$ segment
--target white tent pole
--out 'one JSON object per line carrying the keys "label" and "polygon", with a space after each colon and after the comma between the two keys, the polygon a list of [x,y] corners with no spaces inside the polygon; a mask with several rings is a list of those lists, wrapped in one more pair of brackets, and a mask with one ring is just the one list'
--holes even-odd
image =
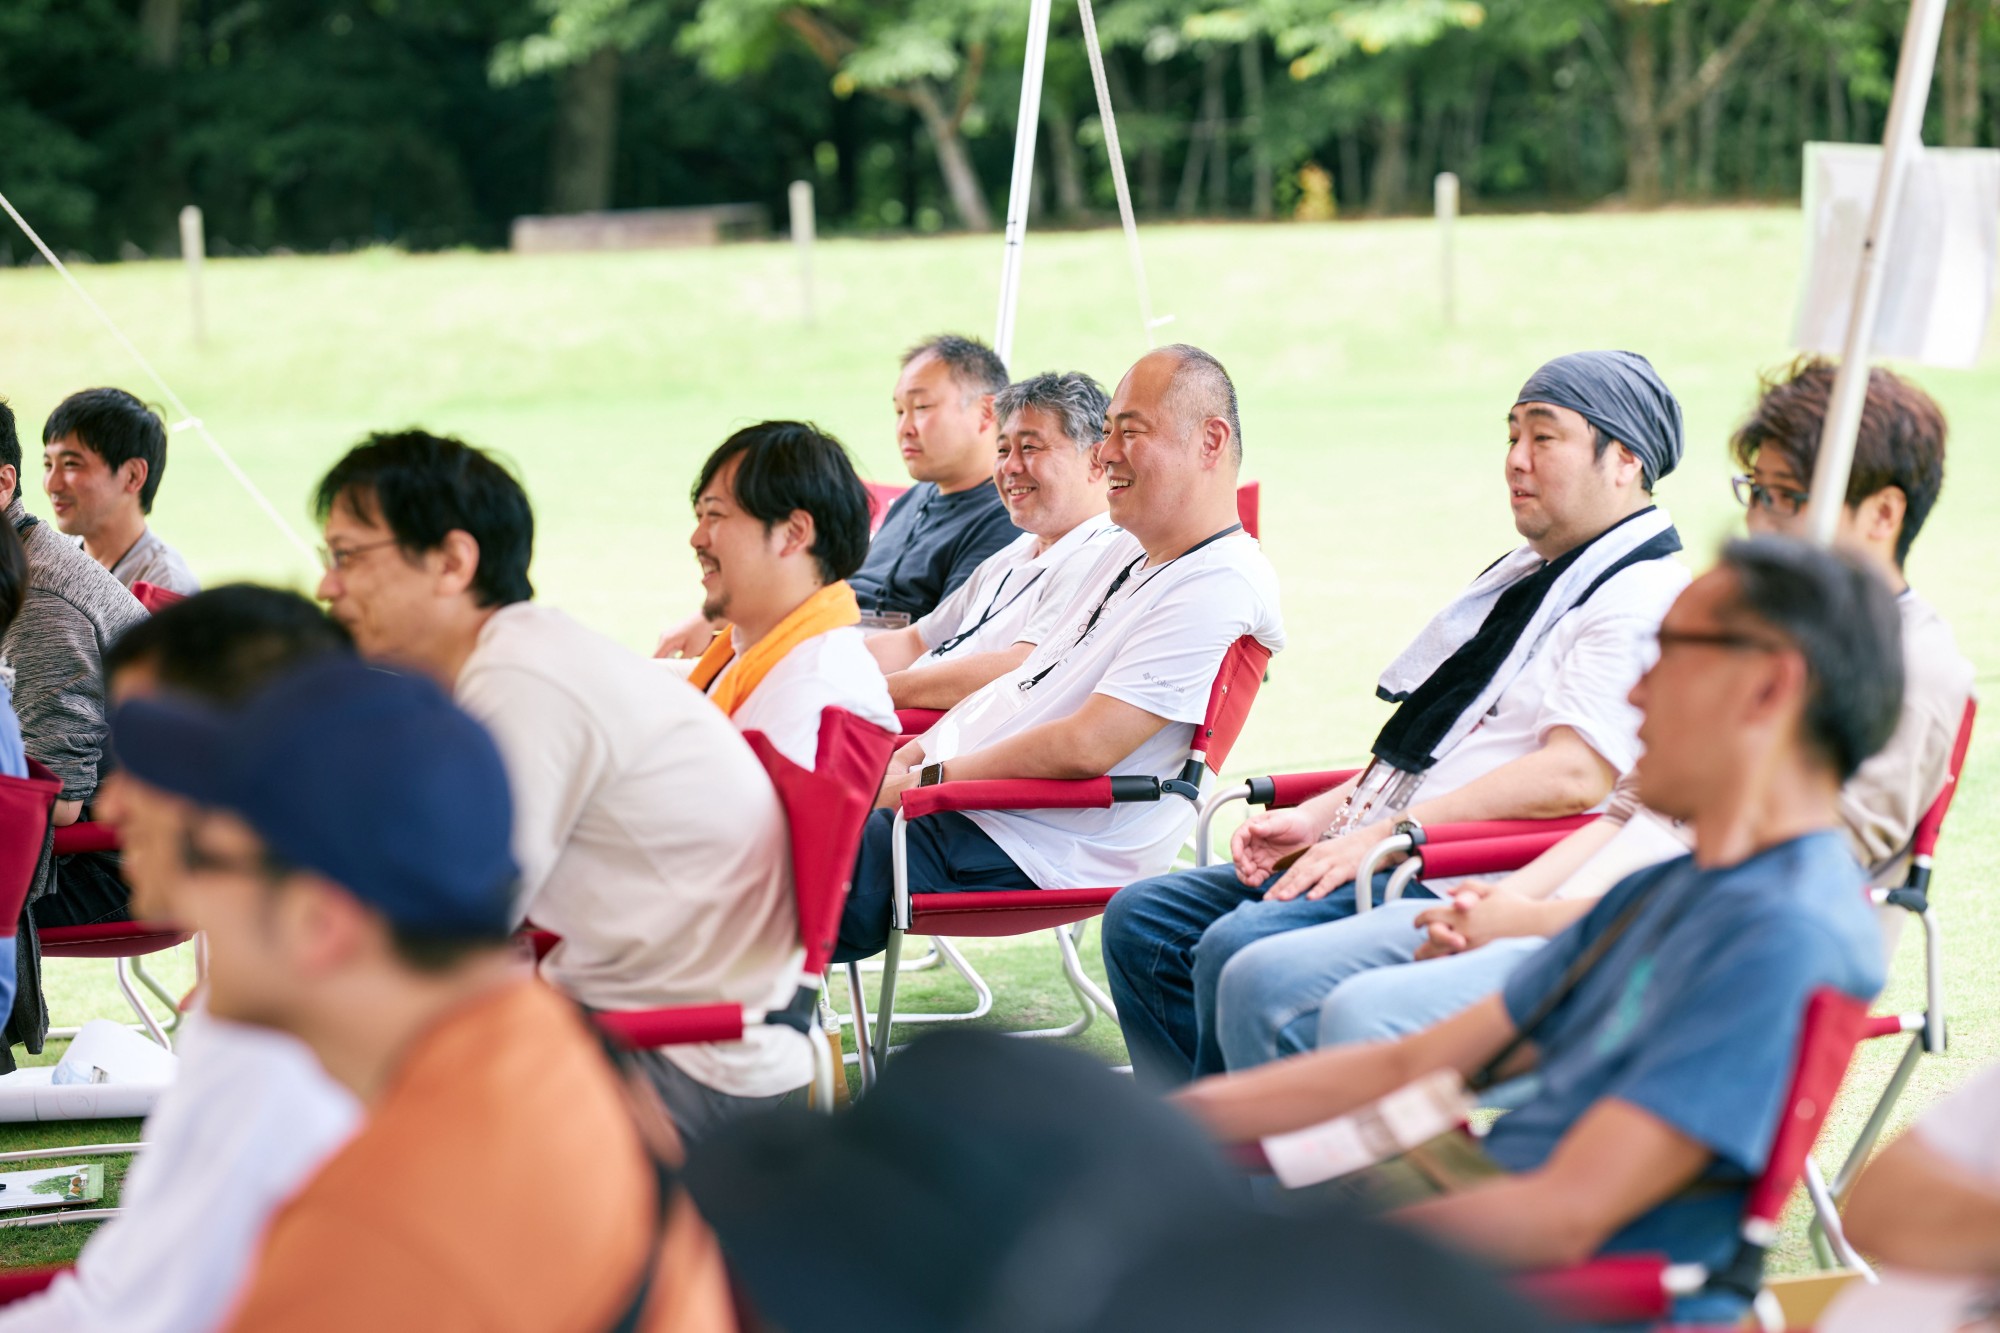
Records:
{"label": "white tent pole", "polygon": [[1021,276],[1021,264],[1033,179],[1033,169],[1051,11],[1052,0],[1031,0],[1029,23],[1007,215],[999,308],[994,348],[1003,363],[1011,365]]}
{"label": "white tent pole", "polygon": [[1841,358],[1815,464],[1808,517],[1810,538],[1816,545],[1831,545],[1845,500],[1871,365],[1873,337],[1881,300],[1888,250],[1910,163],[1922,152],[1921,134],[1947,0],[1911,0],[1886,128],[1876,191],[1863,242],[1854,295]]}
{"label": "white tent pole", "polygon": [[1147,279],[1121,150],[1118,137],[1091,0],[1077,0],[1116,195],[1139,300],[1143,336],[1149,349],[1153,347],[1156,322],[1153,316]]}

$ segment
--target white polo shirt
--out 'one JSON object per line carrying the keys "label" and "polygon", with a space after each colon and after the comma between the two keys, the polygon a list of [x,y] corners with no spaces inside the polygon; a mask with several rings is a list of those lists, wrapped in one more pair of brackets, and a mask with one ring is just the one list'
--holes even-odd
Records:
{"label": "white polo shirt", "polygon": [[[920,739],[927,761],[946,760],[1075,712],[1094,694],[1106,694],[1169,720],[1164,727],[1111,770],[1116,775],[1179,776],[1226,650],[1247,633],[1277,652],[1284,645],[1276,575],[1254,540],[1240,531],[1157,567],[1149,567],[1139,539],[1119,530],[1092,562],[1078,592],[1056,619],[1056,629],[1017,670],[968,696]],[[969,817],[1038,885],[1051,888],[1119,886],[1166,871],[1194,824],[1196,807],[1171,795],[1156,802],[1121,803],[1108,809],[968,812]],[[1101,604],[1094,629],[1086,629]]]}
{"label": "white polo shirt", "polygon": [[[514,851],[523,876],[515,914],[563,937],[541,966],[553,983],[592,1008],[623,1009],[729,1002],[774,1009],[789,1001],[801,957],[786,823],[767,774],[725,715],[683,680],[552,608],[517,602],[492,615],[456,683],[457,701],[492,731],[508,770],[514,803]],[[661,1053],[694,1078],[723,1093],[751,1097],[781,1094],[810,1081],[812,1057],[803,1036],[787,1028],[757,1025],[739,1042],[667,1047]]]}
{"label": "white polo shirt", "polygon": [[949,656],[1000,650],[1018,642],[1037,643],[1054,629],[1053,619],[1074,599],[1093,564],[1093,557],[1119,531],[1106,513],[1085,520],[1045,550],[1037,551],[1039,537],[1027,532],[982,562],[970,578],[915,625],[928,651],[912,664],[913,668],[933,665]]}
{"label": "white polo shirt", "polygon": [[1569,726],[1620,775],[1632,768],[1641,749],[1637,736],[1641,716],[1628,700],[1629,692],[1657,655],[1657,630],[1667,610],[1691,579],[1685,567],[1674,559],[1653,559],[1629,566],[1605,582],[1583,605],[1569,611],[1550,628],[1530,659],[1476,728],[1437,760],[1414,795],[1416,803],[1450,792],[1512,761],[1540,750],[1555,727]]}
{"label": "white polo shirt", "polygon": [[[826,707],[839,707],[895,734],[899,728],[886,681],[859,628],[849,625],[803,640],[770,669],[754,691],[740,703],[730,719],[740,731],[756,730],[765,734],[779,752],[799,766],[810,770],[815,764],[821,713]],[[716,678],[711,690],[735,670],[747,645],[736,639],[737,656]]]}

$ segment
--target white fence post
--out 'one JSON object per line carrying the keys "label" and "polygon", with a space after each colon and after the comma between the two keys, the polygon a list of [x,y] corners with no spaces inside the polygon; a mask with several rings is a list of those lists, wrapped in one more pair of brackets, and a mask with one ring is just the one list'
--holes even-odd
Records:
{"label": "white fence post", "polygon": [[809,180],[795,180],[790,184],[788,193],[791,235],[798,254],[800,269],[802,316],[806,325],[811,326],[815,319],[812,267],[812,251],[815,235],[814,187]]}
{"label": "white fence post", "polygon": [[1434,204],[1440,244],[1442,314],[1447,327],[1455,324],[1455,280],[1454,225],[1459,209],[1459,179],[1454,173],[1444,172],[1437,175],[1434,186]]}
{"label": "white fence post", "polygon": [[192,324],[195,342],[200,345],[206,342],[206,328],[203,286],[203,266],[205,255],[205,238],[202,210],[191,203],[181,209],[178,217],[181,248],[189,279]]}

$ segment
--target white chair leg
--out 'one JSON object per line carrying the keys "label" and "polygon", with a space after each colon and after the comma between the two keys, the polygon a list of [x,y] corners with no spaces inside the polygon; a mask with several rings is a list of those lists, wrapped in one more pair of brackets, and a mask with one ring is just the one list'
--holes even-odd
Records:
{"label": "white chair leg", "polygon": [[1876,1273],[1845,1237],[1844,1230],[1835,1202],[1817,1162],[1809,1155],[1804,1166],[1804,1183],[1820,1229],[1828,1245],[1842,1265],[1860,1274],[1864,1280],[1872,1284],[1878,1281]]}
{"label": "white chair leg", "polygon": [[889,1052],[890,1037],[895,1015],[894,1002],[899,974],[899,962],[904,936],[903,930],[891,927],[884,952],[880,999],[875,1018],[873,1060],[879,1077]]}
{"label": "white chair leg", "polygon": [[118,987],[130,1006],[140,1019],[148,1034],[162,1048],[171,1052],[173,1048],[171,1037],[153,1015],[132,984],[130,960],[123,957],[114,958],[116,980]]}

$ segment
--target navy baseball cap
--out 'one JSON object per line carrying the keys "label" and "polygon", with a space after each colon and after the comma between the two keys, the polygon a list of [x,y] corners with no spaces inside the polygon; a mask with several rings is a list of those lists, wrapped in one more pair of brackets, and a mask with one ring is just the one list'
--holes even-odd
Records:
{"label": "navy baseball cap", "polygon": [[512,804],[502,759],[490,734],[431,681],[342,656],[324,658],[285,675],[235,711],[222,711],[179,695],[131,700],[117,708],[111,720],[112,742],[121,766],[148,784],[242,817],[278,859],[329,878],[402,929],[448,939],[503,936],[511,926],[513,889],[519,873],[510,851]]}

